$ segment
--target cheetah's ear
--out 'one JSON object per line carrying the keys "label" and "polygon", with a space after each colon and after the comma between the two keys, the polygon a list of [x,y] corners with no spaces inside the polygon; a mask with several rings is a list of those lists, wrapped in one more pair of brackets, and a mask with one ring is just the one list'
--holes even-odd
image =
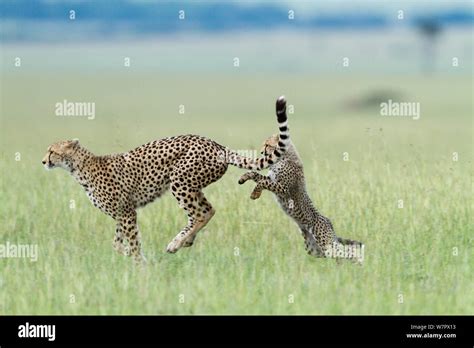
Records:
{"label": "cheetah's ear", "polygon": [[76,147],[79,143],[79,139],[75,138],[76,139],[69,140],[66,145],[65,147],[68,148],[72,148]]}
{"label": "cheetah's ear", "polygon": [[279,146],[278,145],[279,139],[279,135],[277,134],[273,134],[268,140],[268,145],[272,146],[273,147]]}

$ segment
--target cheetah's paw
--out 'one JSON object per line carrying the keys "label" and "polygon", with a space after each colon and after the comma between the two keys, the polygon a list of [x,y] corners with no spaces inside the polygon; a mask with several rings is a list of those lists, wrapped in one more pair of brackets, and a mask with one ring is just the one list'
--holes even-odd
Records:
{"label": "cheetah's paw", "polygon": [[194,243],[194,238],[195,240],[194,236],[192,237],[191,237],[185,240],[184,245],[183,243],[183,247],[191,247]]}
{"label": "cheetah's paw", "polygon": [[254,189],[251,194],[250,198],[253,200],[255,200],[259,198],[261,196],[262,192],[261,190],[255,189]]}
{"label": "cheetah's paw", "polygon": [[255,174],[254,172],[245,172],[240,178],[238,182],[239,184],[243,184],[247,181],[254,178]]}
{"label": "cheetah's paw", "polygon": [[170,253],[176,253],[183,245],[185,241],[183,240],[177,239],[175,238],[174,240],[169,243],[166,249],[167,252]]}

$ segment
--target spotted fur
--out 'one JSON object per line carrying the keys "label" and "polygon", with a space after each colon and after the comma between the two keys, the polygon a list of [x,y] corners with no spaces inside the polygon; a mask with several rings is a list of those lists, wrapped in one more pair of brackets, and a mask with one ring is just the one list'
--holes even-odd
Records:
{"label": "spotted fur", "polygon": [[[252,170],[263,169],[274,163],[285,153],[289,139],[285,116],[277,115],[282,141],[276,146],[274,151],[261,158],[255,159],[244,157],[212,140],[196,135],[184,135],[171,137],[151,142],[124,153],[102,156],[96,156],[84,147],[76,140],[62,141],[52,144],[48,149],[42,163],[48,169],[60,167],[68,171],[83,187],[94,206],[116,220],[116,230],[113,245],[118,252],[133,256],[137,262],[145,261],[141,249],[140,233],[138,228],[136,209],[152,202],[169,190],[188,215],[188,223],[167,246],[167,251],[173,253],[182,247],[192,245],[196,235],[209,221],[216,212],[202,193],[202,189],[220,179],[226,171],[229,164]],[[279,98],[276,109],[285,107],[284,98]]]}
{"label": "spotted fur", "polygon": [[[287,145],[287,150],[277,163],[270,165],[268,177],[253,171],[247,172],[241,176],[238,184],[242,184],[249,180],[253,180],[257,184],[251,194],[252,199],[258,199],[264,189],[273,192],[280,206],[297,224],[305,241],[305,248],[309,254],[318,257],[331,257],[340,258],[345,257],[359,260],[363,243],[337,237],[331,221],[317,210],[307,192],[306,187],[302,162],[293,143],[289,141]],[[279,143],[281,135],[274,135],[265,141],[262,150],[262,154],[272,153]]]}

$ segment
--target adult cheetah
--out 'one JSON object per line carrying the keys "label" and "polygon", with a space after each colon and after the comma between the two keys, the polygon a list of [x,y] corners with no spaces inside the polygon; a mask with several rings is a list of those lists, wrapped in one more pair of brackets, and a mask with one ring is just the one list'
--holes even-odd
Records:
{"label": "adult cheetah", "polygon": [[[285,151],[289,140],[288,132],[283,131],[287,121],[286,113],[280,114],[277,119],[281,130],[280,135],[281,139],[273,152],[256,159],[246,158],[212,140],[196,135],[183,135],[170,137],[148,143],[124,153],[101,156],[97,156],[79,144],[78,140],[59,141],[51,145],[41,163],[48,169],[60,167],[67,171],[82,185],[93,205],[116,220],[116,230],[113,245],[118,252],[133,257],[137,262],[146,261],[141,250],[140,234],[137,223],[136,209],[154,201],[169,189],[188,216],[188,223],[167,246],[167,252],[174,253],[183,246],[188,247],[192,245],[197,234],[210,220],[215,213],[214,209],[202,193],[202,189],[220,179],[226,171],[229,164],[251,170],[261,170],[278,161]],[[286,107],[285,97],[280,97],[276,102],[277,111]]]}
{"label": "adult cheetah", "polygon": [[[243,174],[239,180],[240,185],[252,179],[257,184],[251,194],[252,199],[258,199],[264,189],[273,192],[280,206],[297,224],[305,241],[305,248],[309,254],[318,257],[348,258],[358,262],[362,262],[364,245],[360,242],[341,238],[336,235],[331,221],[316,209],[307,193],[302,162],[296,149],[292,142],[280,133],[272,136],[264,142],[261,153],[265,155],[273,153],[281,141],[286,141],[286,151],[278,162],[269,166],[269,176],[264,176],[254,171]],[[279,131],[289,131],[286,126]]]}

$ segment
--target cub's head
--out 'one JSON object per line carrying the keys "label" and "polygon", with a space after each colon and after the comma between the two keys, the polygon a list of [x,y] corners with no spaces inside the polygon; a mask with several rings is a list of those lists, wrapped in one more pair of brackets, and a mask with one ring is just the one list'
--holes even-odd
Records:
{"label": "cub's head", "polygon": [[72,170],[72,161],[75,153],[79,146],[79,141],[76,139],[73,140],[61,141],[54,143],[48,147],[47,152],[42,161],[42,163],[46,169],[53,169],[57,167],[60,167],[67,170]]}
{"label": "cub's head", "polygon": [[274,150],[278,148],[279,136],[278,134],[273,134],[273,135],[266,139],[262,146],[261,151],[260,151],[262,155],[270,155]]}

